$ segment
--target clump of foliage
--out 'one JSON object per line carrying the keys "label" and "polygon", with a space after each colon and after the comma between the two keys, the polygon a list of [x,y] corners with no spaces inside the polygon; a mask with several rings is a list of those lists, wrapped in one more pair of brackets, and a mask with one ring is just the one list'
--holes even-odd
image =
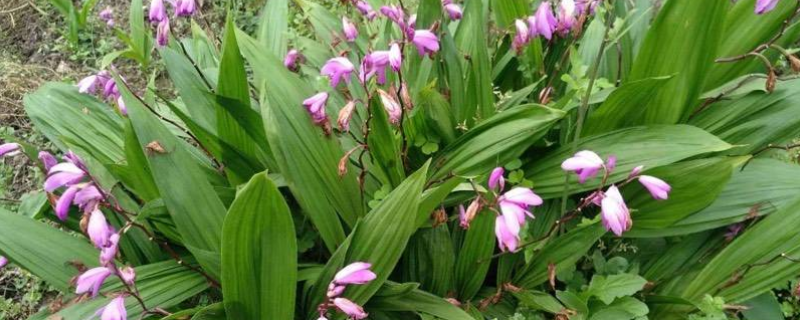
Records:
{"label": "clump of foliage", "polygon": [[[30,319],[263,319],[650,319],[763,319],[765,314],[792,314],[787,298],[775,299],[800,272],[800,247],[795,229],[800,226],[800,166],[768,157],[798,147],[790,142],[799,135],[800,63],[792,47],[800,35],[798,1],[609,1],[579,0],[541,1],[359,0],[320,4],[310,1],[269,0],[256,23],[230,10],[222,31],[205,22],[195,1],[132,0],[127,27],[116,25],[107,11],[101,15],[127,48],[105,56],[101,70],[73,84],[49,83],[25,97],[26,112],[40,132],[58,148],[62,159],[18,140],[0,144],[0,155],[29,157],[41,167],[44,193],[15,214],[0,208],[0,258],[26,269],[66,295]],[[124,59],[138,63],[144,72],[155,72],[154,60],[162,64],[173,87],[165,87],[155,74],[147,81],[129,81],[114,64]]]}

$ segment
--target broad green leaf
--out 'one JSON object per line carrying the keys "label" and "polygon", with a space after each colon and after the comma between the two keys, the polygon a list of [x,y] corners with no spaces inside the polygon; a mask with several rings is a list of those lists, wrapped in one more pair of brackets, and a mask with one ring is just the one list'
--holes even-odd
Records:
{"label": "broad green leaf", "polygon": [[[206,271],[217,279],[219,274],[219,256],[222,224],[226,209],[202,171],[184,144],[131,93],[124,86],[120,86],[120,91],[128,109],[130,118],[140,146],[144,150],[153,175],[154,180],[185,245],[194,255]],[[162,151],[152,148],[153,144],[157,144]]]}
{"label": "broad green leaf", "polygon": [[771,293],[765,293],[743,303],[748,309],[741,311],[745,319],[750,320],[781,320],[785,318],[780,304],[775,296]]}
{"label": "broad green leaf", "polygon": [[279,168],[295,198],[318,230],[328,249],[333,252],[345,237],[337,212],[348,225],[353,226],[358,218],[363,216],[363,207],[359,188],[356,181],[356,168],[349,165],[348,174],[339,178],[337,170],[338,163],[344,153],[335,137],[325,136],[321,129],[313,124],[308,114],[302,106],[302,101],[314,93],[297,75],[287,70],[283,65],[280,58],[273,55],[261,45],[243,32],[238,32],[237,37],[241,51],[252,67],[257,78],[264,79],[262,110],[267,137]]}
{"label": "broad green leaf", "polygon": [[447,146],[434,161],[436,171],[431,179],[436,180],[452,174],[463,176],[473,176],[488,173],[493,168],[518,158],[526,149],[538,140],[559,120],[564,116],[564,112],[537,105],[522,105],[499,113],[479,124]]}
{"label": "broad green leaf", "polygon": [[71,291],[71,279],[79,273],[77,269],[69,264],[74,261],[81,263],[89,267],[98,266],[98,252],[87,240],[73,236],[25,216],[12,213],[0,208],[0,252],[13,263],[37,276],[58,290],[66,292]]}
{"label": "broad green leaf", "polygon": [[730,5],[730,0],[710,0],[708,1],[669,1],[664,4],[650,28],[633,64],[629,81],[641,80],[654,77],[673,76],[648,103],[637,106],[634,110],[645,109],[641,116],[628,121],[630,125],[649,124],[674,124],[685,118],[698,103],[697,99],[703,90],[703,85],[715,59],[725,26],[726,13]]}
{"label": "broad green leaf", "polygon": [[470,228],[465,231],[464,240],[458,252],[454,272],[454,288],[460,301],[467,301],[473,298],[480,290],[488,273],[489,268],[491,264],[491,257],[494,251],[496,243],[494,231],[495,221],[495,215],[490,211],[486,210],[479,213],[470,224]]}
{"label": "broad green leaf", "polygon": [[168,47],[163,47],[159,52],[163,60],[170,78],[177,89],[183,103],[188,107],[187,112],[191,115],[193,120],[206,130],[215,135],[217,129],[216,108],[214,104],[214,100],[209,98],[213,89],[207,82],[203,80],[206,75],[199,72],[188,58],[181,53]]}
{"label": "broad green leaf", "polygon": [[489,3],[482,0],[465,2],[463,18],[460,22],[455,37],[455,42],[461,52],[468,54],[471,58],[461,67],[465,70],[464,77],[467,82],[465,105],[458,105],[459,108],[464,108],[462,118],[456,119],[460,122],[464,121],[471,126],[483,119],[487,119],[496,112],[494,105],[494,96],[491,71],[492,67],[487,36],[486,23],[488,19],[488,11],[485,6]]}
{"label": "broad green leaf", "polygon": [[359,226],[351,234],[352,241],[347,251],[346,264],[358,261],[372,263],[372,271],[376,273],[377,278],[368,284],[357,286],[349,286],[344,295],[353,301],[362,304],[368,301],[371,296],[375,294],[387,279],[402,255],[410,238],[416,229],[416,218],[419,207],[420,200],[427,174],[428,164],[427,164],[410,176],[399,186],[395,189],[359,222]]}
{"label": "broad green leaf", "polygon": [[[165,261],[135,268],[137,277],[136,284],[138,290],[148,308],[159,308],[166,309],[176,305],[202,292],[208,288],[208,284],[202,275],[172,261]],[[71,319],[90,319],[96,317],[96,312],[110,302],[110,297],[97,296],[98,298],[66,306],[51,317],[47,312],[38,313],[27,320]],[[142,308],[134,297],[126,297],[125,302],[129,319],[138,319],[142,314]],[[109,282],[103,287],[103,292],[121,292],[124,287],[117,278],[109,278]]]}
{"label": "broad green leaf", "polygon": [[490,1],[496,22],[501,29],[509,28],[513,23],[515,19],[521,19],[531,14],[530,5],[531,1],[525,0],[520,1],[512,0],[496,0],[494,1]]}
{"label": "broad green leaf", "polygon": [[288,26],[289,10],[289,0],[271,0],[266,2],[261,14],[261,20],[258,31],[258,38],[272,54],[279,57],[284,55],[287,51]]}
{"label": "broad green leaf", "polygon": [[400,263],[404,282],[411,282],[420,283],[422,289],[437,295],[443,296],[452,291],[453,271],[455,256],[453,245],[447,223],[433,228],[419,229],[411,238]]}
{"label": "broad green leaf", "polygon": [[690,124],[702,128],[732,144],[737,146],[728,152],[739,155],[752,153],[770,144],[778,144],[790,142],[800,134],[800,120],[796,116],[800,110],[800,79],[781,81],[773,93],[753,92],[738,99],[711,104],[706,109],[690,120]]}
{"label": "broad green leaf", "polygon": [[683,219],[666,228],[649,230],[642,234],[654,237],[687,234],[720,227],[746,220],[753,217],[767,215],[784,208],[797,195],[797,191],[800,186],[800,166],[773,159],[754,159],[740,169],[735,171],[731,178],[714,202],[706,208]]}
{"label": "broad green leaf", "polygon": [[150,31],[146,27],[146,22],[144,16],[144,8],[142,0],[132,0],[130,5],[129,18],[130,37],[133,49],[137,54],[144,68],[146,69],[149,63],[152,40]]}
{"label": "broad green leaf", "polygon": [[[613,183],[625,179],[634,167],[642,165],[647,169],[669,164],[701,154],[728,150],[731,145],[696,127],[685,125],[677,125],[667,126],[658,126],[636,127],[618,130],[604,134],[581,139],[578,143],[578,150],[590,150],[605,158],[613,155],[617,157],[616,168],[607,181]],[[565,172],[561,168],[561,163],[573,155],[571,146],[562,146],[524,167],[526,178],[534,183],[536,193],[544,198],[553,198],[561,195],[565,187]],[[576,174],[569,173],[572,194],[596,188],[602,177],[587,180],[585,184],[578,184]]]}
{"label": "broad green leaf", "polygon": [[544,247],[524,269],[517,273],[513,284],[523,288],[531,289],[538,285],[547,281],[549,264],[554,264],[557,273],[574,265],[579,259],[583,257],[595,242],[607,232],[598,222],[590,225],[572,230],[561,236],[556,238],[546,245]]}
{"label": "broad green leaf", "polygon": [[[780,254],[797,247],[796,242],[798,238],[796,230],[800,225],[800,198],[795,198],[776,212],[771,214],[740,235],[730,244],[714,257],[690,283],[681,296],[689,301],[698,301],[704,294],[715,294],[715,290],[722,288],[739,272],[744,272],[743,268],[751,264],[756,264],[768,262]],[[759,273],[757,269],[741,275],[745,278],[763,275],[758,290],[749,295],[736,294],[735,287],[731,287],[723,297],[733,297],[746,300],[768,289],[793,276],[792,274],[774,273]],[[800,266],[794,266],[793,270],[800,270]],[[772,264],[766,263],[767,269]]]}
{"label": "broad green leaf", "polygon": [[[657,177],[668,183],[672,188],[668,200],[658,201],[654,200],[649,192],[639,183],[634,183],[622,189],[629,208],[635,208],[633,230],[643,229],[639,232],[647,233],[647,229],[666,227],[710,205],[722,191],[735,169],[750,158],[748,157],[717,157],[681,162],[644,171],[644,174]],[[625,236],[633,236],[626,232]]]}
{"label": "broad green leaf", "polygon": [[554,314],[562,311],[564,307],[556,298],[549,294],[541,291],[527,290],[522,290],[518,292],[510,292],[523,305],[534,310],[542,310]]}
{"label": "broad green leaf", "polygon": [[369,310],[394,311],[411,311],[436,317],[436,319],[449,320],[460,320],[471,319],[470,315],[465,312],[444,299],[440,297],[421,290],[414,290],[406,294],[386,296],[380,293],[384,290],[390,290],[395,286],[400,285],[388,282],[376,294],[365,307]]}
{"label": "broad green leaf", "polygon": [[370,105],[371,111],[373,115],[369,125],[371,132],[368,140],[369,150],[369,154],[376,169],[380,170],[388,179],[387,183],[394,187],[400,184],[405,178],[404,165],[401,157],[402,147],[393,127],[390,124],[388,117],[380,102],[374,101]]}
{"label": "broad green leaf", "polygon": [[222,236],[222,280],[225,308],[228,319],[290,319],[294,317],[295,295],[297,272],[297,246],[294,226],[291,213],[278,188],[263,172],[253,176],[240,192],[232,204],[225,219]]}
{"label": "broad green leaf", "polygon": [[646,109],[642,107],[651,101],[663,86],[669,81],[670,77],[657,77],[655,78],[647,78],[640,80],[627,82],[612,92],[605,101],[593,112],[589,116],[583,130],[585,130],[583,136],[590,136],[611,131],[618,129],[636,125]]}
{"label": "broad green leaf", "polygon": [[622,273],[622,274],[604,276],[600,275],[594,275],[587,289],[587,294],[596,297],[607,304],[611,304],[615,299],[626,296],[630,296],[643,289],[647,281],[647,280],[635,274]]}
{"label": "broad green leaf", "polygon": [[589,319],[592,320],[624,320],[641,319],[648,315],[649,310],[646,304],[640,301],[635,298],[626,296],[616,300],[612,303],[594,312]]}

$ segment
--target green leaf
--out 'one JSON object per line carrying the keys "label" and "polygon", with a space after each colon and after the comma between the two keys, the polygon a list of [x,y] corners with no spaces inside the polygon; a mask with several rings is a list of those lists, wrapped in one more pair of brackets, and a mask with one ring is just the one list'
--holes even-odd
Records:
{"label": "green leaf", "polygon": [[582,227],[572,230],[561,236],[556,238],[546,245],[536,257],[521,271],[516,274],[514,284],[523,288],[531,289],[538,285],[547,281],[549,265],[554,264],[557,273],[568,268],[573,267],[576,262],[586,254],[593,244],[607,232],[599,223],[595,223],[588,226]]}
{"label": "green leaf", "polygon": [[491,264],[491,256],[494,251],[496,243],[494,231],[495,221],[495,215],[490,211],[486,210],[477,214],[470,224],[470,228],[465,231],[463,243],[458,251],[454,272],[454,284],[456,292],[460,301],[467,301],[473,298],[480,290],[488,273],[489,268]]}
{"label": "green leaf", "polygon": [[468,54],[471,58],[462,66],[464,70],[464,77],[467,81],[465,105],[456,105],[460,108],[464,108],[464,112],[460,113],[463,118],[458,118],[458,122],[466,121],[469,126],[483,119],[487,119],[496,112],[494,105],[494,95],[492,83],[492,66],[488,50],[489,48],[486,27],[489,11],[485,9],[486,1],[475,1],[465,2],[463,18],[460,22],[455,37],[455,42],[461,52]]}
{"label": "green leaf", "polygon": [[502,165],[517,158],[530,146],[538,140],[559,120],[564,116],[564,112],[537,105],[523,105],[502,112],[486,120],[460,137],[455,141],[447,146],[434,161],[436,172],[431,179],[436,180],[452,174],[464,176],[471,176],[485,174],[498,165]]}
{"label": "green leaf", "polygon": [[728,142],[737,145],[730,153],[740,155],[752,153],[770,144],[777,144],[790,142],[800,134],[800,119],[795,116],[800,110],[800,78],[780,82],[775,91],[771,93],[759,92],[753,92],[741,98],[712,104],[691,119],[690,124],[702,128]]}
{"label": "green leaf", "polygon": [[152,41],[150,32],[145,25],[143,0],[132,0],[130,5],[129,16],[130,37],[133,49],[142,60],[143,66],[146,70],[150,55]]}
{"label": "green leaf", "polygon": [[[617,159],[616,168],[609,178],[607,182],[612,183],[625,179],[634,167],[642,165],[646,168],[652,168],[672,163],[701,154],[726,150],[732,146],[718,138],[696,127],[685,125],[674,125],[670,126],[658,126],[636,127],[618,130],[604,134],[581,139],[578,143],[578,150],[590,150],[605,158],[614,155]],[[536,193],[544,198],[560,197],[565,187],[565,172],[561,168],[561,163],[573,155],[571,146],[562,146],[544,156],[544,157],[525,166],[526,177],[534,183]],[[572,193],[595,189],[602,177],[587,180],[585,184],[577,184],[576,174],[568,173]]]}
{"label": "green leaf", "polygon": [[289,10],[289,0],[271,0],[266,2],[260,18],[261,20],[258,31],[258,38],[272,54],[279,57],[283,55],[287,52],[287,41]]}
{"label": "green leaf", "polygon": [[644,171],[645,174],[657,177],[668,183],[672,188],[668,200],[658,201],[654,200],[649,192],[638,182],[625,187],[622,191],[629,207],[636,209],[633,218],[636,222],[631,233],[626,233],[625,236],[635,236],[635,230],[642,229],[641,234],[646,234],[648,229],[666,227],[706,207],[715,201],[729,180],[735,169],[750,158],[747,157],[721,157],[694,160],[682,162]]}
{"label": "green leaf", "polygon": [[785,318],[781,309],[781,305],[772,293],[764,293],[743,303],[748,309],[742,311],[742,313],[747,320],[781,320]]}
{"label": "green leaf", "polygon": [[[773,264],[769,262],[777,262],[784,259],[775,258],[782,253],[788,253],[790,249],[797,248],[798,235],[796,231],[800,224],[800,199],[795,196],[792,201],[778,211],[769,215],[740,235],[711,260],[688,285],[680,297],[692,301],[696,301],[706,294],[716,294],[715,290],[726,287],[737,273],[742,273],[749,264],[762,264],[762,272],[765,266],[769,269]],[[749,299],[788,279],[794,275],[776,271],[782,269],[772,269],[772,273],[763,273],[756,269],[740,275],[750,279],[761,276],[758,282],[747,282],[748,287],[740,286],[746,283],[740,283],[724,291],[722,295],[726,300],[737,301]],[[791,268],[795,273],[800,267],[796,264]],[[747,295],[737,292],[743,289],[748,291]],[[758,289],[752,290],[755,285]]]}
{"label": "green leaf", "polygon": [[564,307],[556,298],[542,291],[528,290],[524,290],[517,292],[511,292],[514,297],[523,305],[534,310],[542,310],[554,314],[562,311]]}
{"label": "green leaf", "polygon": [[194,255],[206,271],[217,279],[219,274],[219,256],[222,224],[226,209],[183,141],[174,136],[164,124],[158,119],[124,86],[120,86],[120,91],[127,107],[132,124],[142,150],[149,150],[148,145],[157,143],[163,151],[145,151],[154,180],[185,245]]}
{"label": "green leaf", "polygon": [[736,170],[729,181],[714,202],[706,208],[683,219],[666,228],[648,230],[647,235],[654,237],[687,234],[720,227],[745,220],[752,217],[770,214],[785,207],[797,195],[796,191],[800,186],[800,166],[773,159],[755,159],[746,164],[741,170]]}
{"label": "green leaf", "polygon": [[725,25],[726,13],[730,5],[730,0],[711,0],[709,1],[669,1],[665,3],[649,30],[632,67],[629,82],[654,77],[673,76],[669,82],[659,88],[658,93],[648,103],[637,106],[632,110],[645,109],[641,116],[628,121],[630,125],[649,124],[674,124],[685,118],[697,104],[697,100],[703,89],[704,82],[712,66],[721,40]]}
{"label": "green leaf", "polygon": [[345,238],[344,231],[337,216],[337,212],[348,225],[353,226],[358,218],[363,216],[363,207],[354,167],[350,166],[347,175],[340,178],[337,171],[338,161],[344,154],[338,142],[333,137],[325,136],[320,128],[314,125],[301,104],[303,100],[312,95],[313,91],[295,74],[287,70],[279,59],[243,32],[238,32],[237,39],[243,54],[253,69],[257,78],[264,79],[262,111],[266,133],[280,171],[298,202],[318,230],[328,249],[332,252]]}
{"label": "green leaf", "polygon": [[452,290],[453,276],[453,269],[455,261],[455,253],[447,224],[443,224],[434,228],[419,229],[411,238],[403,256],[403,260],[400,264],[404,281],[420,283],[422,289],[443,297]]}
{"label": "green leaf", "polygon": [[609,305],[593,313],[590,320],[622,320],[641,319],[638,317],[646,317],[649,311],[649,310],[646,304],[632,297],[623,297],[616,300]]}
{"label": "green leaf", "polygon": [[495,20],[499,28],[505,29],[511,26],[515,19],[520,19],[531,14],[529,6],[531,1],[498,0],[500,1],[489,1],[495,16]]}
{"label": "green leaf", "polygon": [[646,109],[642,107],[651,101],[659,91],[670,79],[670,77],[657,77],[655,78],[647,78],[640,80],[627,82],[612,92],[605,101],[593,112],[589,116],[583,129],[586,137],[619,129],[631,126],[638,124]]}
{"label": "green leaf", "polygon": [[391,290],[399,284],[387,282],[376,295],[366,306],[370,310],[393,311],[410,311],[417,312],[436,317],[437,319],[448,320],[457,320],[472,319],[467,313],[440,297],[421,290],[414,290],[407,294],[386,296],[380,293],[385,290]]}
{"label": "green leaf", "polygon": [[9,212],[4,209],[0,208],[0,252],[13,263],[30,272],[60,291],[66,292],[71,291],[71,279],[80,272],[69,264],[74,261],[79,262],[89,267],[98,266],[97,256],[98,252],[86,239],[75,237],[45,224],[27,217]]}
{"label": "green leaf", "polygon": [[216,107],[212,98],[211,88],[211,84],[207,84],[203,77],[188,58],[182,54],[168,47],[163,47],[159,51],[170,78],[177,89],[182,101],[187,106],[192,106],[186,109],[191,116],[194,122],[198,123],[201,127],[215,135],[217,130]]}
{"label": "green leaf", "polygon": [[587,294],[596,297],[607,304],[611,304],[615,299],[626,296],[630,296],[643,289],[645,284],[647,283],[647,280],[638,275],[625,273],[606,276],[598,275],[594,275],[587,290]]}
{"label": "green leaf", "polygon": [[263,172],[256,175],[245,185],[232,204],[225,219],[222,236],[222,280],[225,308],[228,319],[290,319],[294,317],[295,295],[297,272],[297,246],[294,226],[291,213],[278,188]]}

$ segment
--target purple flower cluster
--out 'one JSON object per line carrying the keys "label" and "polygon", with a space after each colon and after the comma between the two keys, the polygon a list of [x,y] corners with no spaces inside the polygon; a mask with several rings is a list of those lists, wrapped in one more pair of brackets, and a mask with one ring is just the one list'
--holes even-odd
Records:
{"label": "purple flower cluster", "polygon": [[580,26],[581,16],[585,15],[592,14],[597,4],[597,0],[565,0],[561,0],[557,9],[557,16],[554,12],[550,1],[542,1],[535,13],[524,20],[518,18],[515,22],[516,33],[512,41],[512,46],[517,52],[521,52],[525,45],[537,37],[541,36],[548,40],[552,40],[554,35],[565,37],[572,31],[576,31]]}
{"label": "purple flower cluster", "polygon": [[[170,21],[163,0],[152,0],[149,8],[148,19],[152,24],[156,24],[156,42],[158,46],[163,47],[167,45],[169,41],[170,27]],[[196,10],[196,5],[195,0],[174,0],[169,2],[173,5],[174,17],[189,17],[193,15]]]}
{"label": "purple flower cluster", "polygon": [[367,318],[368,314],[363,309],[363,307],[348,299],[341,297],[348,285],[362,285],[368,283],[377,277],[375,273],[370,270],[372,264],[364,262],[354,262],[343,268],[335,275],[333,280],[329,284],[326,296],[328,298],[318,308],[319,316],[318,320],[327,320],[327,313],[330,308],[334,307],[346,315],[351,319],[359,320]]}

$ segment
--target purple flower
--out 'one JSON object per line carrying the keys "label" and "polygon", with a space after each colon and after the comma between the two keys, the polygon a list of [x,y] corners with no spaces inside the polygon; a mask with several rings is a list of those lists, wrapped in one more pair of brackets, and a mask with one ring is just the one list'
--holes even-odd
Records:
{"label": "purple flower", "polygon": [[96,247],[101,249],[108,246],[110,243],[110,238],[113,233],[113,229],[108,224],[106,219],[101,211],[96,209],[90,215],[87,230],[90,239]]}
{"label": "purple flower", "polygon": [[79,276],[77,280],[76,294],[81,294],[91,292],[92,297],[96,297],[98,293],[105,280],[112,274],[112,270],[108,268],[104,267],[95,267],[97,268],[90,269]]}
{"label": "purple flower", "polygon": [[459,218],[459,225],[464,229],[468,229],[470,221],[468,221],[465,208],[462,203],[458,206]]}
{"label": "purple flower", "polygon": [[469,229],[470,223],[481,209],[482,205],[481,206],[481,201],[479,198],[475,198],[469,205],[466,210],[463,209],[463,205],[459,205],[459,212],[460,226],[464,229]]}
{"label": "purple flower", "polygon": [[113,27],[115,23],[113,17],[113,10],[112,8],[107,6],[106,8],[99,13],[99,18],[104,21],[106,22],[107,26],[112,27]]}
{"label": "purple flower", "polygon": [[59,162],[57,160],[52,154],[46,151],[40,151],[38,155],[38,158],[43,165],[46,172],[47,171],[48,171]]}
{"label": "purple flower", "polygon": [[412,42],[417,48],[420,55],[423,56],[427,54],[431,54],[431,55],[439,50],[439,42],[437,36],[432,32],[428,30],[416,30],[413,37]]}
{"label": "purple flower", "polygon": [[308,98],[303,101],[303,105],[304,105],[311,116],[314,123],[319,124],[323,123],[327,121],[327,116],[325,112],[325,108],[328,97],[328,93],[324,92],[320,92],[311,97]]}
{"label": "purple flower", "polygon": [[55,210],[56,215],[61,221],[65,221],[69,212],[69,208],[72,203],[75,196],[81,187],[77,185],[69,186],[57,201],[56,203]]}
{"label": "purple flower", "polygon": [[755,13],[760,15],[771,11],[775,8],[779,0],[757,0],[756,2]]}
{"label": "purple flower", "polygon": [[320,71],[321,75],[328,76],[331,81],[331,85],[334,89],[343,78],[348,84],[350,80],[350,74],[354,71],[354,67],[352,63],[346,58],[342,57],[338,57],[328,60],[325,64]]}
{"label": "purple flower", "polygon": [[365,319],[368,315],[361,306],[345,298],[333,298],[333,304],[341,311],[351,318],[357,320]]}
{"label": "purple flower", "polygon": [[359,72],[359,80],[363,83],[370,79],[373,75],[377,74],[378,78],[377,83],[383,85],[386,81],[386,72],[385,70],[386,66],[390,64],[390,59],[391,51],[375,51],[368,54],[362,61]]}
{"label": "purple flower", "polygon": [[117,98],[120,94],[115,80],[109,78],[109,80],[105,81],[104,84],[103,92],[102,92],[104,97],[109,98],[113,98],[113,99]]}
{"label": "purple flower", "polygon": [[609,174],[615,169],[617,160],[616,156],[612,155],[607,158],[605,167]]}
{"label": "purple flower", "polygon": [[503,167],[496,167],[491,173],[488,181],[488,185],[490,189],[496,189],[499,185],[499,190],[503,190],[505,185],[505,181],[503,175],[504,175],[504,171]]}
{"label": "purple flower", "polygon": [[356,107],[355,101],[350,100],[340,111],[338,116],[337,121],[340,131],[345,132],[349,131],[350,121],[355,110],[355,105]]}
{"label": "purple flower", "polygon": [[402,109],[397,100],[384,90],[378,89],[378,92],[383,106],[389,117],[389,121],[394,125],[398,125],[402,116]]}
{"label": "purple flower", "polygon": [[193,15],[196,9],[195,0],[177,0],[175,3],[175,15],[179,17],[187,17]]}
{"label": "purple flower", "polygon": [[400,47],[397,43],[393,43],[390,48],[388,56],[388,60],[389,64],[394,71],[397,72],[400,70],[402,63],[402,53]]}
{"label": "purple flower", "polygon": [[81,168],[70,162],[65,162],[56,165],[51,168],[47,179],[46,179],[44,187],[47,192],[52,192],[56,189],[63,186],[69,186],[79,182],[85,177],[85,173]]}
{"label": "purple flower", "polygon": [[355,2],[355,3],[357,10],[370,21],[371,21],[375,18],[377,14],[373,9],[367,2],[362,0],[359,0]]}
{"label": "purple flower", "polygon": [[126,266],[120,269],[119,270],[119,275],[122,280],[127,284],[129,285],[133,285],[135,281],[136,277],[135,269],[129,266]]}
{"label": "purple flower", "polygon": [[4,268],[8,263],[9,262],[7,258],[4,256],[0,256],[0,269]]}
{"label": "purple flower", "polygon": [[159,47],[163,47],[167,45],[169,41],[170,25],[169,20],[170,19],[166,18],[160,22],[157,27],[156,38],[156,42]]}
{"label": "purple flower", "polygon": [[576,4],[574,0],[562,0],[559,6],[558,19],[558,24],[557,28],[562,35],[565,35],[576,26],[577,22],[576,17]]}
{"label": "purple flower", "polygon": [[343,268],[334,276],[334,282],[339,285],[358,284],[365,284],[375,279],[377,275],[370,270],[372,264],[364,262],[354,262]]}
{"label": "purple flower", "polygon": [[102,265],[107,265],[114,261],[118,251],[118,247],[120,236],[118,233],[113,233],[109,236],[109,240],[107,245],[101,249],[99,260]]}
{"label": "purple flower", "polygon": [[7,156],[11,156],[16,155],[20,153],[21,145],[17,143],[3,143],[5,144],[0,144],[0,157]]}
{"label": "purple flower", "polygon": [[74,204],[79,206],[82,211],[86,213],[89,213],[95,210],[103,197],[98,188],[92,184],[88,184],[81,189],[75,194],[73,202]]}
{"label": "purple flower", "polygon": [[510,228],[503,216],[497,216],[495,223],[495,233],[500,249],[504,252],[508,251],[512,252],[516,252],[520,240],[519,237],[519,225],[512,223]]}
{"label": "purple flower", "polygon": [[598,1],[596,0],[577,0],[576,3],[576,12],[578,16],[585,14],[587,15],[594,14]]}
{"label": "purple flower", "polygon": [[346,289],[346,285],[338,285],[334,282],[330,282],[328,288],[326,295],[329,298],[334,298],[339,296],[343,294]]}
{"label": "purple flower", "polygon": [[640,165],[632,169],[631,173],[630,173],[628,178],[630,179],[640,175],[641,171],[643,170],[644,166]]}
{"label": "purple flower", "polygon": [[578,152],[572,157],[564,161],[561,166],[564,171],[573,171],[578,174],[580,183],[584,183],[589,178],[596,176],[599,171],[604,165],[603,161],[596,153],[586,150]]}
{"label": "purple flower", "polygon": [[451,20],[459,20],[462,18],[463,14],[461,7],[458,5],[450,3],[451,4],[445,4],[444,7],[445,10],[448,14]]}
{"label": "purple flower", "polygon": [[79,93],[85,93],[94,94],[96,90],[96,85],[98,82],[98,76],[94,75],[91,75],[80,80],[77,85]]}
{"label": "purple flower", "polygon": [[128,112],[127,113],[127,108],[121,96],[119,97],[118,97],[116,101],[119,112],[124,116],[127,116]]}
{"label": "purple flower", "polygon": [[509,228],[515,227],[509,222],[515,222],[517,227],[524,225],[526,216],[533,218],[533,214],[528,209],[529,206],[538,206],[542,204],[543,200],[531,190],[527,188],[517,187],[508,191],[498,198],[498,203],[500,207],[502,214],[506,219]]}
{"label": "purple flower", "polygon": [[521,52],[522,47],[529,43],[530,39],[530,30],[528,26],[523,20],[517,19],[515,21],[516,33],[514,37],[512,42],[512,46],[517,52]]}
{"label": "purple flower", "polygon": [[394,5],[387,6],[382,6],[379,11],[385,16],[395,23],[402,26],[404,23],[405,18],[404,13],[401,8]]}
{"label": "purple flower", "polygon": [[151,23],[156,24],[161,22],[167,19],[167,15],[163,1],[164,0],[152,0],[150,4],[148,18]]}
{"label": "purple flower", "polygon": [[348,42],[352,42],[355,41],[358,36],[358,31],[355,25],[351,22],[345,17],[342,17],[342,21],[343,31]]}
{"label": "purple flower", "polygon": [[287,53],[284,59],[284,66],[288,69],[292,71],[297,71],[298,64],[299,53],[296,49],[292,49],[287,52]]}
{"label": "purple flower", "polygon": [[127,313],[125,305],[124,296],[119,296],[114,298],[111,302],[102,309],[97,312],[101,314],[101,320],[127,320]]}
{"label": "purple flower", "polygon": [[655,199],[660,200],[664,200],[668,199],[668,195],[671,190],[671,186],[664,181],[658,178],[651,176],[645,175],[641,175],[638,179],[641,184],[648,190]]}
{"label": "purple flower", "polygon": [[549,1],[543,1],[538,8],[535,16],[536,28],[536,32],[544,37],[549,40],[552,38],[552,34],[556,29],[557,25],[557,21],[554,15]]}
{"label": "purple flower", "polygon": [[615,185],[611,185],[605,193],[603,198],[601,201],[601,218],[604,225],[607,230],[611,231],[618,236],[621,236],[623,232],[628,230],[632,227],[632,222],[629,210],[624,201],[618,189]]}

